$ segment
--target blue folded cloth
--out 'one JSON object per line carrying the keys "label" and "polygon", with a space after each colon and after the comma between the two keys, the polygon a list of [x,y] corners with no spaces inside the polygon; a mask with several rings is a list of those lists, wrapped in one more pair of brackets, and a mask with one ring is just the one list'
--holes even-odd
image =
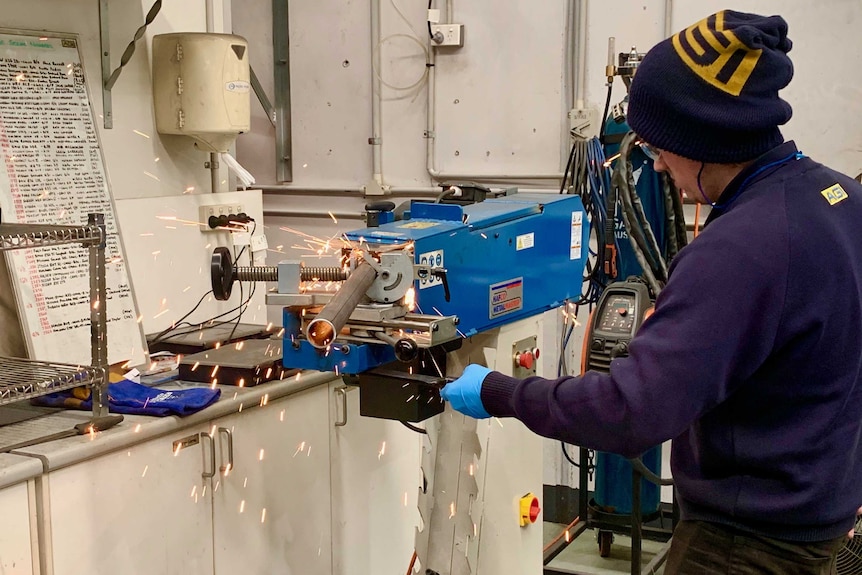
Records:
{"label": "blue folded cloth", "polygon": [[[206,408],[219,398],[221,389],[198,388],[167,390],[152,388],[126,380],[108,385],[109,409],[111,413],[159,416],[171,415],[186,416]],[[92,401],[89,396],[85,399],[80,399],[80,392],[76,393],[74,389],[33,398],[30,402],[36,405],[87,410],[92,409]]]}

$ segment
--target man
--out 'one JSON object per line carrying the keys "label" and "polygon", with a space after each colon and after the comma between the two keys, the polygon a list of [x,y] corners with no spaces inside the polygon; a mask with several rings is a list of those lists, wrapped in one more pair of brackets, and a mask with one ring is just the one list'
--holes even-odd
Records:
{"label": "man", "polygon": [[516,417],[537,433],[578,445],[631,457],[672,438],[672,467],[682,519],[673,538],[665,574],[744,573],[831,573],[862,497],[862,185],[803,156],[792,142],[784,142],[778,127],[789,120],[792,108],[777,95],[793,76],[785,20],[724,10],[654,46],[642,62],[631,86],[628,122],[656,158],[655,169],[667,172],[687,195],[714,207],[703,233],[677,256],[654,311],[629,346],[630,356],[613,360],[609,374],[589,372],[580,377],[514,379],[473,364],[442,392],[455,409],[474,417]]}

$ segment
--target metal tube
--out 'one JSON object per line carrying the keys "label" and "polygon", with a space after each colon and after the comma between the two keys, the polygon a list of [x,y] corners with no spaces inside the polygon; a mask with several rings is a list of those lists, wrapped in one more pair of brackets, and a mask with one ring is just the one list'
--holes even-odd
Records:
{"label": "metal tube", "polygon": [[371,97],[372,105],[372,133],[369,142],[372,147],[372,169],[374,181],[380,186],[384,185],[382,161],[382,104],[383,98],[382,91],[383,87],[381,78],[382,72],[381,19],[380,0],[370,0],[370,25],[372,56],[372,93]]}
{"label": "metal tube", "polygon": [[585,103],[586,83],[587,51],[587,21],[588,13],[587,8],[588,4],[588,0],[577,0],[576,9],[576,21],[577,25],[576,36],[576,46],[574,79],[576,83],[575,100],[575,108],[583,111]]}
{"label": "metal tube", "polygon": [[325,348],[334,340],[346,323],[350,316],[365,296],[366,292],[376,279],[377,272],[369,263],[361,262],[314,320],[309,323],[306,329],[306,336],[309,342],[316,348]]}

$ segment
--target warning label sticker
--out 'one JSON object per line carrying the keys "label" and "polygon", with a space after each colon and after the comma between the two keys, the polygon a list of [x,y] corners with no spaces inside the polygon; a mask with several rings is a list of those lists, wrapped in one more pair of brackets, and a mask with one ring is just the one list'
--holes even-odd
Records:
{"label": "warning label sticker", "polygon": [[513,279],[504,281],[490,286],[489,301],[489,317],[492,319],[523,309],[523,277]]}

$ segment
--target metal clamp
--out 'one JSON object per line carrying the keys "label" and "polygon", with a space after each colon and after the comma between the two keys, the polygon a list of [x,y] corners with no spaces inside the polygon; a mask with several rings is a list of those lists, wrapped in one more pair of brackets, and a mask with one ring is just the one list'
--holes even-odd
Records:
{"label": "metal clamp", "polygon": [[[334,393],[342,398],[342,410],[341,417],[337,417],[334,426],[337,427],[346,426],[348,419],[347,386],[342,386],[334,389]],[[336,400],[336,411],[338,408],[338,404]]]}
{"label": "metal clamp", "polygon": [[210,478],[214,477],[216,473],[215,466],[215,442],[214,438],[205,432],[200,433],[202,449],[202,456],[204,467],[206,467],[206,453],[203,449],[203,440],[208,438],[210,445],[210,471],[202,471],[202,478]]}
{"label": "metal clamp", "polygon": [[228,461],[226,465],[224,464],[220,466],[220,472],[225,473],[234,469],[233,441],[232,432],[230,429],[223,427],[218,427],[218,434],[223,435],[227,438],[228,456]]}

